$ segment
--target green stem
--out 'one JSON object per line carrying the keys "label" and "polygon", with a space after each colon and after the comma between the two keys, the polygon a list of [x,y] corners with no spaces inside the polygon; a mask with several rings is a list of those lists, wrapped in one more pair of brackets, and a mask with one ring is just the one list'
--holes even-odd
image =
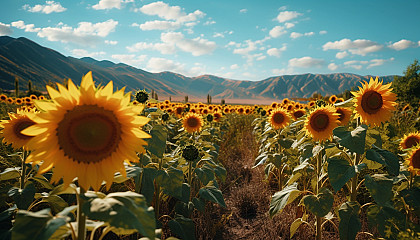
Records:
{"label": "green stem", "polygon": [[[356,173],[354,177],[352,179],[351,184],[350,197],[350,201],[357,201],[356,199],[357,195],[358,177],[358,173]],[[358,164],[360,160],[361,155],[356,153],[356,155],[354,159],[354,166],[358,165]]]}
{"label": "green stem", "polygon": [[279,189],[279,191],[281,191],[283,187],[282,171],[279,169],[278,168],[279,179],[278,183]]}
{"label": "green stem", "polygon": [[[320,176],[322,165],[322,155],[320,152],[319,155],[317,157],[317,178],[316,193],[319,194],[320,185],[322,184],[321,181]],[[316,220],[316,240],[321,240],[322,238],[322,217],[318,217],[317,215]]]}
{"label": "green stem", "polygon": [[24,189],[25,185],[26,171],[26,159],[28,155],[27,151],[23,150],[22,157],[21,173],[20,184],[20,188],[23,189]]}
{"label": "green stem", "polygon": [[142,170],[139,175],[139,178],[137,183],[135,187],[136,194],[137,193],[141,194],[141,192],[142,178],[144,169],[142,164],[140,162],[140,167]]}
{"label": "green stem", "polygon": [[78,202],[77,211],[77,223],[78,227],[77,232],[77,239],[80,240],[85,240],[86,238],[86,215],[83,213],[82,208],[82,207],[85,201],[82,197],[86,192],[81,186],[80,188],[80,192],[81,193],[77,194],[77,204]]}
{"label": "green stem", "polygon": [[[155,182],[155,212],[155,216],[157,220],[159,218],[160,204],[160,187],[159,183],[156,182],[156,179]],[[158,169],[161,170],[162,168],[162,160],[160,157],[158,161],[159,162]]]}
{"label": "green stem", "polygon": [[410,190],[413,186],[413,180],[414,176],[413,172],[410,171],[410,177],[409,184],[409,188]]}

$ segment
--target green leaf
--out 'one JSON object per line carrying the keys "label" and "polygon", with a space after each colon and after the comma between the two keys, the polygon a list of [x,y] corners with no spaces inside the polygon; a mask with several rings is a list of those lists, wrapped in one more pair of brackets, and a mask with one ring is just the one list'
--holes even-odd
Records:
{"label": "green leaf", "polygon": [[82,207],[83,211],[90,219],[95,220],[103,221],[108,223],[112,226],[117,228],[132,229],[136,229],[141,234],[154,240],[155,235],[155,220],[153,208],[149,208],[143,195],[132,192],[117,192],[108,194],[105,198],[92,198],[85,202]]}
{"label": "green leaf", "polygon": [[378,162],[379,163],[385,166],[387,170],[390,175],[398,176],[399,174],[400,165],[398,157],[396,156],[392,153],[386,150],[381,149],[373,145],[372,149],[367,150],[366,154],[366,158],[372,161]]}
{"label": "green leaf", "polygon": [[20,177],[20,173],[19,169],[21,168],[7,168],[2,172],[0,174],[0,181],[3,181],[12,179],[16,179]]}
{"label": "green leaf", "polygon": [[53,212],[58,213],[56,212],[60,212],[63,210],[67,207],[68,207],[68,203],[59,196],[57,195],[51,195],[45,198],[45,199],[51,207],[53,211]]}
{"label": "green leaf", "polygon": [[207,185],[210,181],[214,180],[215,176],[212,168],[207,164],[204,165],[204,166],[200,168],[196,168],[194,171],[195,174],[197,174],[198,178],[203,184],[203,185]]}
{"label": "green leaf", "polygon": [[174,208],[176,213],[185,217],[190,217],[194,209],[194,204],[191,202],[186,203],[179,201],[177,201]]}
{"label": "green leaf", "polygon": [[372,205],[367,208],[366,213],[369,225],[372,227],[376,227],[381,235],[383,236],[385,235],[385,231],[390,225],[397,224],[400,222],[405,220],[405,215],[401,213],[395,209],[391,206],[386,206]]}
{"label": "green leaf", "polygon": [[35,193],[36,193],[36,189],[32,183],[31,183],[26,185],[26,186],[23,190],[18,188],[14,187],[9,190],[8,195],[13,198],[16,204],[19,209],[27,209],[30,205],[34,199]]}
{"label": "green leaf", "polygon": [[418,188],[414,188],[410,189],[405,189],[401,191],[401,195],[402,195],[405,201],[409,206],[413,208],[417,216],[420,216],[420,189]]}
{"label": "green leaf", "polygon": [[11,239],[11,230],[13,226],[12,219],[13,219],[13,215],[17,208],[15,207],[17,206],[13,206],[3,211],[0,215],[0,239]]}
{"label": "green leaf", "polygon": [[174,219],[168,222],[168,226],[169,226],[171,231],[173,234],[181,239],[186,240],[195,240],[195,227],[194,223],[191,219],[183,217],[184,216],[177,215]]}
{"label": "green leaf", "polygon": [[187,203],[189,202],[190,196],[190,190],[191,188],[189,184],[187,183],[183,183],[182,186],[182,197],[180,199],[182,202]]}
{"label": "green leaf", "polygon": [[346,130],[346,128],[342,126],[338,127],[333,130],[333,134],[338,143],[344,147],[348,148],[351,152],[356,152],[354,153],[362,154],[364,153],[366,138],[366,132],[368,128],[368,126],[363,124],[359,126],[351,132]]}
{"label": "green leaf", "polygon": [[270,204],[269,211],[270,217],[274,217],[273,216],[278,213],[281,213],[285,206],[290,203],[294,201],[302,192],[301,191],[297,189],[297,183],[295,183],[291,185],[284,188],[284,189],[280,191],[275,193],[272,197]]}
{"label": "green leaf", "polygon": [[290,238],[292,238],[294,234],[295,234],[297,230],[304,222],[305,221],[301,218],[298,218],[294,220],[290,227]]}
{"label": "green leaf", "polygon": [[360,206],[358,202],[344,202],[340,207],[338,211],[339,219],[340,217],[339,228],[339,232],[340,240],[354,240],[356,237],[357,233],[361,228],[361,224],[358,213],[360,208]]}
{"label": "green leaf", "polygon": [[182,198],[182,187],[184,179],[184,176],[182,170],[174,168],[175,167],[170,167],[166,170],[158,170],[156,178],[157,183],[158,182],[164,193],[177,198],[180,199]]}
{"label": "green leaf", "polygon": [[391,199],[393,195],[392,187],[393,185],[393,180],[386,177],[385,175],[376,174],[372,176],[368,175],[365,175],[365,185],[374,199],[376,203],[381,206],[389,206],[390,204]]}
{"label": "green leaf", "polygon": [[50,238],[55,232],[59,228],[67,223],[66,218],[62,217],[53,217],[50,213],[49,209],[45,209],[37,212],[33,212],[22,210],[18,211],[16,215],[16,219],[12,231],[12,239],[17,240],[24,240],[28,239],[41,240],[46,240]]}
{"label": "green leaf", "polygon": [[151,153],[159,158],[162,158],[166,148],[167,133],[163,125],[155,125],[150,132],[151,138],[145,139],[148,143],[146,147],[147,150]]}
{"label": "green leaf", "polygon": [[50,183],[48,179],[47,179],[42,175],[37,175],[32,177],[31,177],[27,180],[35,181],[42,185],[42,187],[50,190],[53,189],[53,185]]}
{"label": "green leaf", "polygon": [[223,182],[225,182],[227,174],[227,172],[225,168],[221,166],[217,165],[215,165],[214,168],[214,172],[217,177]]}
{"label": "green leaf", "polygon": [[70,184],[69,186],[65,187],[66,186],[62,184],[57,186],[53,189],[50,191],[49,195],[53,195],[70,194],[76,194],[77,188],[78,187],[74,184]]}
{"label": "green leaf", "polygon": [[294,142],[294,140],[289,138],[283,138],[278,140],[279,143],[282,147],[287,149],[291,148],[291,147]]}
{"label": "green leaf", "polygon": [[328,189],[324,187],[324,188],[319,189],[319,193],[316,195],[307,195],[302,198],[302,201],[307,209],[316,216],[321,217],[327,215],[330,211],[332,207],[334,201],[334,197],[331,191]]}
{"label": "green leaf", "polygon": [[154,186],[154,180],[157,174],[157,171],[159,170],[152,168],[143,168],[142,183],[141,189],[141,193],[143,194],[146,199],[148,204],[149,204],[152,202],[155,189]]}
{"label": "green leaf", "polygon": [[333,188],[335,193],[339,191],[350,179],[356,175],[355,174],[367,166],[363,163],[355,166],[350,165],[350,164],[347,160],[337,157],[333,157],[328,160],[328,174],[329,180]]}
{"label": "green leaf", "polygon": [[200,198],[193,198],[192,201],[193,203],[195,208],[201,212],[205,212],[205,208],[206,204],[204,200]]}
{"label": "green leaf", "polygon": [[207,200],[216,203],[225,208],[226,208],[226,206],[222,193],[219,189],[214,186],[205,186],[199,190],[199,196],[205,200]]}

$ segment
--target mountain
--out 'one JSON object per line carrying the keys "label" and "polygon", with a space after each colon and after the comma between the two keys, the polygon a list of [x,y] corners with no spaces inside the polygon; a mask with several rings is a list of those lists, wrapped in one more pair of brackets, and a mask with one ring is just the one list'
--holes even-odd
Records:
{"label": "mountain", "polygon": [[[26,90],[28,81],[31,80],[33,85],[39,90],[45,91],[45,85],[57,82],[62,83],[70,77],[76,84],[80,84],[82,76],[89,71],[93,72],[94,81],[103,85],[110,81],[114,82],[115,87],[120,88],[126,86],[127,91],[135,91],[141,89],[154,90],[161,99],[171,96],[180,99],[187,95],[192,99],[204,99],[207,94],[211,95],[213,99],[244,99],[267,100],[280,99],[286,97],[310,97],[315,92],[325,95],[337,94],[356,86],[360,81],[368,80],[371,76],[362,76],[350,73],[286,75],[268,78],[260,81],[251,81],[233,80],[210,75],[205,75],[194,77],[187,77],[180,74],[170,72],[152,73],[121,63],[116,64],[108,60],[99,61],[89,57],[79,59],[65,56],[56,51],[42,46],[28,39],[22,37],[18,38],[3,36],[0,40],[0,89],[14,90],[15,77],[19,79],[20,90]],[[393,80],[394,76],[381,76],[385,83]]]}

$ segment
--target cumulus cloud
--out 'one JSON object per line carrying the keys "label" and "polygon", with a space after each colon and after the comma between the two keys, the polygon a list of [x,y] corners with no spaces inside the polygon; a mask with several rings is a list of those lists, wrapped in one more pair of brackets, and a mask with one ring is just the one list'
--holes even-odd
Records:
{"label": "cumulus cloud", "polygon": [[114,45],[118,44],[118,41],[107,40],[103,41],[106,42],[104,43],[110,45]]}
{"label": "cumulus cloud", "polygon": [[186,68],[185,64],[182,64],[178,62],[173,62],[175,61],[163,58],[152,57],[148,62],[147,65],[147,70],[153,72],[158,72],[169,71],[179,73],[190,76],[192,75],[186,70]]}
{"label": "cumulus cloud", "polygon": [[418,44],[414,42],[404,39],[403,39],[399,41],[388,45],[389,48],[399,51],[399,50],[403,50],[411,47],[413,48],[418,47]]}
{"label": "cumulus cloud", "polygon": [[146,60],[147,56],[148,55],[143,55],[137,56],[133,54],[115,54],[111,56],[112,58],[117,60],[122,63],[126,63],[125,64],[137,67],[140,67],[142,63]]}
{"label": "cumulus cloud", "polygon": [[332,49],[335,50],[339,50],[344,51],[346,50],[353,54],[358,55],[364,56],[369,53],[375,52],[380,50],[384,47],[380,44],[369,40],[363,39],[358,39],[353,41],[349,39],[343,39],[341,40],[332,42],[328,42],[322,46],[324,51]]}
{"label": "cumulus cloud", "polygon": [[294,39],[304,36],[310,36],[314,35],[314,32],[309,32],[305,33],[301,34],[303,33],[292,32],[290,35],[291,38]]}
{"label": "cumulus cloud", "polygon": [[289,29],[295,26],[295,24],[293,23],[286,22],[285,25],[286,28]]}
{"label": "cumulus cloud", "polygon": [[336,54],[336,58],[338,59],[342,59],[346,57],[347,55],[348,57],[348,55],[347,51],[341,51],[343,52],[339,52]]}
{"label": "cumulus cloud", "polygon": [[178,22],[168,21],[164,21],[156,20],[154,21],[148,21],[144,23],[139,25],[140,29],[145,30],[172,30],[177,29],[181,27],[181,24]]}
{"label": "cumulus cloud", "polygon": [[282,45],[284,46],[280,48],[271,48],[267,50],[267,54],[270,56],[280,57],[282,52],[283,52],[287,49],[286,45]]}
{"label": "cumulus cloud", "polygon": [[334,63],[330,63],[328,66],[328,69],[332,71],[336,71],[334,70],[338,69],[338,65]]}
{"label": "cumulus cloud", "polygon": [[121,9],[121,3],[124,1],[122,0],[100,0],[98,4],[92,6],[93,9],[100,10],[116,8],[117,9]]}
{"label": "cumulus cloud", "polygon": [[106,54],[104,51],[96,52],[88,52],[87,50],[83,49],[73,49],[71,51],[73,55],[73,56],[78,57],[91,57],[93,58],[100,57]]}
{"label": "cumulus cloud", "polygon": [[277,17],[277,20],[281,23],[291,20],[298,17],[299,16],[303,15],[302,14],[295,11],[282,11],[284,12],[280,12]]}
{"label": "cumulus cloud", "polygon": [[24,30],[26,32],[38,32],[42,29],[38,28],[35,28],[35,25],[33,24],[25,24],[24,21],[20,20],[11,23],[11,26],[16,27],[16,28]]}
{"label": "cumulus cloud", "polygon": [[239,65],[238,64],[234,64],[230,66],[230,69],[234,70],[239,69]]}
{"label": "cumulus cloud", "polygon": [[10,27],[10,24],[5,24],[1,22],[0,23],[0,36],[7,35],[11,35],[12,33],[12,31]]}
{"label": "cumulus cloud", "polygon": [[237,48],[233,50],[233,53],[236,54],[244,55],[248,54],[253,51],[257,50],[257,46],[256,42],[254,42],[250,40],[246,40],[247,47],[241,48]]}
{"label": "cumulus cloud", "polygon": [[378,59],[366,60],[362,61],[354,60],[344,62],[344,66],[349,68],[353,68],[357,70],[359,70],[363,68],[363,66],[366,66],[366,69],[372,68],[373,67],[380,66],[388,62],[394,61],[394,58],[389,58],[391,59]]}
{"label": "cumulus cloud", "polygon": [[39,4],[32,7],[30,5],[26,4],[23,6],[23,9],[28,11],[31,12],[41,12],[47,14],[54,13],[52,12],[57,12],[57,13],[66,11],[67,9],[63,7],[60,3],[57,3],[53,1],[46,1],[44,6]]}
{"label": "cumulus cloud", "polygon": [[269,35],[274,38],[280,37],[281,36],[287,33],[284,29],[284,27],[280,26],[276,26],[269,31]]}
{"label": "cumulus cloud", "polygon": [[318,59],[307,56],[300,58],[294,58],[289,60],[289,67],[298,67],[305,68],[318,67],[322,67],[325,63],[326,62],[322,59]]}

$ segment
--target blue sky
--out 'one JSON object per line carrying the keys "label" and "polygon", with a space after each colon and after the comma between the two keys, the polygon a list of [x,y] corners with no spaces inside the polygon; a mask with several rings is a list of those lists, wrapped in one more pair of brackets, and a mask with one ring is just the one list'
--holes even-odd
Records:
{"label": "blue sky", "polygon": [[331,0],[318,1],[310,0],[303,1],[295,0],[286,1],[222,0],[157,1],[127,0],[59,0],[55,1],[25,0],[2,0],[0,14],[0,34],[15,37],[26,37],[42,45],[58,51],[65,55],[79,58],[87,56],[100,60],[107,60],[125,63],[152,72],[170,71],[189,76],[208,74],[239,80],[261,80],[268,77],[287,74],[348,72],[363,75],[383,75],[402,74],[408,65],[420,56],[420,33],[418,29],[420,22],[420,0],[395,1],[379,0],[362,1],[358,0],[349,1]]}

